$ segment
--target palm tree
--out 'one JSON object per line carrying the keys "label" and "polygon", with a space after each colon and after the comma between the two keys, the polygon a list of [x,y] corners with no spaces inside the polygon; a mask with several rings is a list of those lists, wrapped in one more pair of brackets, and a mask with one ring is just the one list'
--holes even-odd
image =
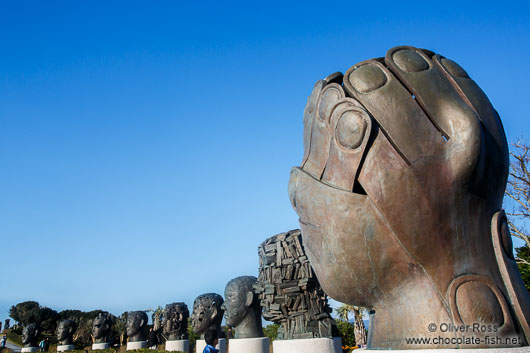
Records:
{"label": "palm tree", "polygon": [[164,309],[160,306],[158,306],[154,311],[152,319],[153,321],[153,330],[155,331],[159,331],[162,327],[163,311]]}
{"label": "palm tree", "polygon": [[366,345],[366,330],[363,319],[363,313],[365,308],[357,306],[347,304],[343,304],[335,310],[339,318],[346,321],[349,321],[349,315],[351,312],[354,316],[354,329],[355,341],[357,345]]}

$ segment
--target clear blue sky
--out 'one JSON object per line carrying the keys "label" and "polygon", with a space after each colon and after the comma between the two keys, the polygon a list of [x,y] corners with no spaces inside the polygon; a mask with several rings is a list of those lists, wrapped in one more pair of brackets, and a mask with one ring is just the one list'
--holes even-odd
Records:
{"label": "clear blue sky", "polygon": [[302,116],[305,103],[315,81],[335,71],[344,71],[361,60],[384,55],[390,47],[406,44],[431,49],[459,62],[484,89],[501,115],[509,140],[530,136],[529,112],[530,8],[527,1],[386,1],[308,2],[268,2],[90,1],[0,1],[0,207],[0,320],[7,317],[8,306],[30,298],[55,309],[108,310],[116,314],[185,300],[190,307],[196,295],[212,291],[222,294],[227,281],[239,275],[258,275],[257,245],[270,236],[299,226],[286,194],[290,167],[299,164],[302,157]]}

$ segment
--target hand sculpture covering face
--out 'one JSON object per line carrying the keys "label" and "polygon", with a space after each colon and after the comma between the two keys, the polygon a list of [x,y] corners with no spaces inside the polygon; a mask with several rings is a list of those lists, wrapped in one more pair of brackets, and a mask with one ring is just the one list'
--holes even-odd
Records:
{"label": "hand sculpture covering face", "polygon": [[222,307],[227,325],[231,327],[235,327],[235,339],[248,338],[263,337],[263,332],[261,322],[261,307],[254,291],[253,286],[258,280],[252,276],[242,276],[231,280],[227,285],[225,289],[225,301]]}
{"label": "hand sculpture covering face", "polygon": [[148,318],[146,313],[142,311],[131,311],[133,312],[128,312],[127,317],[126,332],[130,342],[137,342],[146,340],[146,336],[145,329],[148,322]]}
{"label": "hand sculpture covering face", "polygon": [[77,328],[77,326],[75,322],[71,320],[64,320],[60,321],[57,327],[56,333],[59,346],[60,345],[69,345],[73,344],[73,335],[75,332]]}
{"label": "hand sculpture covering face", "polygon": [[105,343],[109,342],[109,336],[112,323],[111,319],[107,313],[100,313],[94,320],[92,330],[92,336],[94,337],[95,343]]}
{"label": "hand sculpture covering face", "polygon": [[[513,257],[505,219],[500,212],[508,171],[508,148],[500,119],[485,94],[458,64],[432,52],[411,47],[398,47],[389,50],[385,58],[364,61],[350,68],[345,75],[335,74],[316,83],[304,113],[304,158],[300,168],[293,168],[289,185],[289,195],[293,206],[298,214],[308,257],[326,293],[341,302],[368,307],[374,311],[369,347],[389,349],[459,347],[477,348],[497,345],[465,345],[445,341],[439,344],[408,346],[404,339],[408,337],[455,337],[455,333],[428,332],[429,323],[498,325],[498,337],[516,336],[516,326],[526,327],[524,315],[513,316],[505,298],[509,298],[496,258]],[[502,249],[494,251],[495,239],[499,239]],[[525,307],[524,298],[513,306]]]}
{"label": "hand sculpture covering face", "polygon": [[188,339],[187,327],[189,315],[189,311],[187,305],[182,302],[178,303],[174,303],[166,305],[163,316],[163,320],[162,324],[163,328],[163,333],[169,341],[174,340],[183,340]]}
{"label": "hand sculpture covering face", "polygon": [[37,336],[39,333],[38,326],[34,323],[32,323],[27,325],[23,328],[22,335],[22,342],[24,345],[24,347],[35,347],[36,345]]}
{"label": "hand sculpture covering face", "polygon": [[220,339],[223,335],[220,325],[223,317],[224,312],[222,308],[222,305],[224,301],[220,295],[213,293],[207,293],[197,297],[194,302],[192,316],[191,315],[193,333],[197,334],[201,334],[201,339],[204,339],[204,333],[209,329],[216,329]]}

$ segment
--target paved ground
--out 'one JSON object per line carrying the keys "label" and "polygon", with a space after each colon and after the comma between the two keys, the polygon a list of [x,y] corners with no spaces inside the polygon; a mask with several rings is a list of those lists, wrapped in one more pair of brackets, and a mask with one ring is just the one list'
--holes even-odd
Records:
{"label": "paved ground", "polygon": [[10,348],[11,349],[15,352],[20,352],[21,350],[22,349],[18,346],[9,342],[6,343],[6,348]]}

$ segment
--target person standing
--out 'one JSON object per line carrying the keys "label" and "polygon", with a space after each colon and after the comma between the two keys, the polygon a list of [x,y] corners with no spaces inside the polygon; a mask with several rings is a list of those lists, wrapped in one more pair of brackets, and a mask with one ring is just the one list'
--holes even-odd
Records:
{"label": "person standing", "polygon": [[44,352],[45,342],[45,341],[46,340],[42,339],[39,344],[40,352]]}
{"label": "person standing", "polygon": [[1,344],[2,348],[5,348],[7,340],[7,335],[4,334],[1,340]]}
{"label": "person standing", "polygon": [[147,344],[150,349],[156,349],[158,343],[156,330],[155,332],[152,327],[149,330]]}
{"label": "person standing", "polygon": [[219,343],[217,330],[214,330],[210,329],[205,332],[204,337],[206,344],[207,344],[202,353],[219,353],[219,351],[214,347]]}

